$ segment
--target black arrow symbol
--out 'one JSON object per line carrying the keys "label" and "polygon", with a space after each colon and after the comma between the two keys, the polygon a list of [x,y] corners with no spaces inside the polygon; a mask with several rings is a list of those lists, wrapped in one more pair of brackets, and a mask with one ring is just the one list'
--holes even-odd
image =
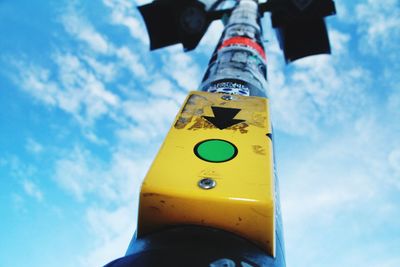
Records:
{"label": "black arrow symbol", "polygon": [[233,108],[215,107],[211,107],[214,115],[214,117],[204,116],[203,117],[215,126],[221,130],[222,130],[231,126],[239,123],[245,121],[245,120],[234,119],[234,117],[242,110],[240,109]]}

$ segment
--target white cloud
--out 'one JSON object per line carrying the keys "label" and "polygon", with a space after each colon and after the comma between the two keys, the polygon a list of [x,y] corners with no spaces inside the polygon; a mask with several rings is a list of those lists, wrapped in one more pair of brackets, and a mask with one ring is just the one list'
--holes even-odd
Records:
{"label": "white cloud", "polygon": [[[134,205],[130,205],[128,206],[121,206],[114,210],[109,211],[103,208],[94,207],[90,207],[87,211],[86,216],[88,222],[88,226],[94,235],[98,236],[101,243],[110,241],[117,235],[121,234],[121,232],[127,228],[131,229],[128,237],[133,235],[132,226],[136,224],[135,219],[137,216]],[[131,198],[134,199],[133,195]]]}
{"label": "white cloud", "polygon": [[56,166],[55,179],[63,189],[72,194],[79,201],[85,201],[87,204],[86,215],[86,224],[85,226],[92,237],[91,248],[80,258],[81,266],[101,266],[119,257],[123,256],[134,233],[136,226],[138,195],[142,178],[150,165],[150,161],[145,157],[133,157],[131,153],[123,150],[118,150],[113,153],[109,163],[101,161],[88,151],[78,147],[76,147],[73,152],[69,152],[67,156],[57,161]]}
{"label": "white cloud", "polygon": [[104,83],[97,78],[92,71],[86,68],[78,57],[70,54],[56,54],[54,59],[58,66],[57,73],[59,80],[53,79],[55,73],[52,73],[48,70],[38,66],[28,66],[21,62],[17,63],[20,77],[14,77],[15,82],[19,84],[26,91],[30,93],[37,99],[46,104],[57,107],[71,114],[83,124],[92,124],[96,119],[105,115],[110,112],[111,108],[117,106],[119,102],[119,98],[113,93],[107,90]]}
{"label": "white cloud", "polygon": [[44,201],[43,200],[43,194],[41,190],[39,188],[33,181],[26,179],[22,181],[22,185],[24,190],[26,194],[40,202]]}
{"label": "white cloud", "polygon": [[202,73],[199,69],[198,65],[193,59],[190,55],[183,53],[182,49],[178,46],[172,46],[164,49],[168,52],[168,56],[163,57],[163,67],[165,74],[169,76],[176,81],[179,86],[185,91],[196,90],[198,87],[202,77]]}
{"label": "white cloud", "polygon": [[348,36],[333,30],[333,47],[339,50],[333,55],[321,55],[305,58],[295,62],[286,67],[282,66],[281,52],[276,53],[276,45],[272,44],[268,65],[269,85],[273,121],[276,128],[291,134],[308,135],[314,135],[318,133],[317,126],[330,125],[347,121],[357,116],[370,101],[369,97],[366,91],[367,85],[371,83],[369,72],[348,59],[344,65],[343,58],[348,55]]}
{"label": "white cloud", "polygon": [[347,2],[337,1],[335,1],[336,15],[335,13],[334,17],[330,17],[329,16],[328,21],[332,19],[333,20],[337,18],[339,20],[346,23],[350,20],[353,19],[353,16],[351,15],[350,14]]}
{"label": "white cloud", "polygon": [[372,263],[370,267],[396,267],[400,265],[400,257],[395,255],[393,255],[393,258],[381,260],[376,260],[376,262]]}
{"label": "white cloud", "polygon": [[172,83],[169,80],[165,79],[161,79],[163,78],[159,79],[158,79],[148,87],[148,89],[153,95],[160,96],[168,97],[172,96],[174,92]]}
{"label": "white cloud", "polygon": [[138,18],[138,12],[135,6],[132,1],[124,0],[103,0],[103,3],[111,9],[111,20],[113,24],[118,25],[122,25],[128,29],[132,37],[142,42],[143,44],[148,45],[149,43],[146,30],[144,29],[144,25]]}
{"label": "white cloud", "polygon": [[[71,5],[70,5],[62,18],[62,22],[67,32],[79,41],[88,45],[89,51],[112,57],[117,57],[118,61],[116,63],[108,62],[107,64],[101,63],[92,56],[87,55],[83,55],[83,57],[92,67],[95,71],[107,80],[113,79],[117,67],[127,68],[132,71],[133,74],[139,78],[143,78],[147,77],[146,69],[141,61],[140,57],[134,53],[126,46],[119,47],[109,41],[105,35],[96,30],[94,26],[88,21]],[[121,24],[129,27],[134,36],[143,40],[146,35],[141,24],[135,19],[133,12],[135,8],[130,1],[121,1],[105,0],[104,3],[111,8],[112,18],[113,23],[117,25]]]}
{"label": "white cloud", "polygon": [[[146,57],[125,46],[118,47],[112,43],[102,34],[96,31],[95,27],[82,16],[71,3],[61,21],[68,32],[79,44],[83,43],[87,45],[87,49],[82,49],[78,52],[59,52],[65,50],[61,48],[53,54],[53,61],[56,66],[52,69],[17,60],[15,64],[18,70],[13,78],[15,83],[31,94],[38,100],[45,104],[58,108],[70,114],[82,125],[83,134],[89,140],[97,144],[103,144],[107,143],[104,139],[96,135],[95,127],[98,120],[105,117],[120,122],[129,118],[125,118],[126,112],[122,112],[121,107],[126,106],[117,94],[109,90],[108,87],[118,88],[118,84],[113,83],[119,74],[127,70],[133,75],[127,84],[142,82],[148,83],[152,94],[156,94],[153,86],[162,86],[156,91],[164,97],[178,101],[183,101],[185,95],[179,90],[172,88],[171,84],[166,83],[167,80],[161,77],[161,72],[157,73]],[[195,88],[194,76],[200,79],[198,69],[191,58],[186,55],[177,55],[169,54],[172,69],[171,76],[186,90]],[[123,2],[107,1],[107,4],[124,10],[131,8],[131,2]],[[91,38],[87,36],[96,36],[99,38]],[[137,93],[143,100],[143,95]],[[126,128],[132,128],[129,124]],[[139,128],[133,131],[141,131]],[[157,84],[160,79],[162,83]]]}
{"label": "white cloud", "polygon": [[42,152],[44,148],[43,147],[42,145],[33,139],[29,137],[26,143],[26,150],[34,154],[38,154]]}
{"label": "white cloud", "polygon": [[47,104],[52,106],[56,105],[57,101],[54,96],[58,89],[57,84],[50,80],[50,74],[49,70],[40,67],[34,66],[30,66],[22,62],[17,62],[15,63],[19,71],[20,75],[19,77],[13,77],[15,83],[20,84],[23,89],[31,93],[33,97]]}
{"label": "white cloud", "polygon": [[118,131],[117,134],[122,142],[131,142],[140,144],[147,143],[151,143],[163,137],[170,126],[180,106],[174,100],[159,98],[143,101],[126,101],[123,105],[123,110],[126,116],[132,120],[133,124],[129,124]]}
{"label": "white cloud", "polygon": [[224,28],[223,24],[219,19],[218,21],[214,21],[210,26],[204,36],[200,42],[198,47],[196,49],[197,52],[203,52],[206,56],[210,57],[213,51],[217,45],[220,38],[223,30]]}
{"label": "white cloud", "polygon": [[393,182],[393,183],[399,190],[400,192],[400,145],[398,148],[394,148],[390,153],[388,156],[388,162],[390,167],[392,171],[392,175],[391,175]]}
{"label": "white cloud", "polygon": [[132,156],[122,151],[117,151],[113,153],[109,163],[102,162],[87,150],[76,146],[73,151],[68,152],[64,157],[56,161],[55,168],[54,179],[65,191],[73,195],[76,200],[81,201],[85,201],[88,196],[108,202],[112,201],[116,203],[130,199],[133,195],[137,195],[141,181],[150,163],[147,158],[141,159],[133,159]]}
{"label": "white cloud", "polygon": [[82,266],[89,267],[93,267],[102,266],[118,258],[123,256],[133,235],[136,225],[136,214],[133,205],[129,205],[122,206],[112,211],[93,207],[88,209],[86,215],[88,223],[88,226],[94,237],[94,244],[96,244],[92,249],[85,257],[81,259]]}
{"label": "white cloud", "polygon": [[[389,147],[386,140],[393,140],[396,135],[389,123],[379,118],[392,115],[382,112],[377,112],[370,114],[366,114],[354,122],[344,125],[339,132],[331,133],[326,133],[318,139],[311,143],[307,142],[307,146],[299,145],[297,149],[291,149],[291,158],[279,163],[284,221],[288,259],[288,265],[296,259],[297,266],[320,266],[320,262],[316,262],[315,258],[321,259],[335,257],[335,261],[327,262],[325,266],[354,266],[354,262],[364,262],[366,266],[377,266],[375,262],[369,253],[357,253],[358,250],[365,251],[376,251],[385,250],[386,242],[398,240],[398,237],[389,237],[381,236],[381,225],[386,225],[388,231],[400,228],[400,221],[389,218],[397,218],[400,214],[400,210],[396,204],[400,190],[398,186],[399,177],[393,172],[398,167],[397,160],[400,142],[394,140]],[[397,254],[388,252],[386,259],[390,262],[398,262]],[[363,242],[366,240],[374,240],[374,242]],[[357,251],[352,252],[357,245]],[[394,166],[387,163],[394,162]],[[353,254],[354,258],[348,256]],[[302,246],[297,246],[301,242]]]}
{"label": "white cloud", "polygon": [[385,81],[387,81],[389,90],[387,91],[391,91],[387,98],[387,108],[393,115],[395,117],[399,118],[400,116],[400,108],[399,110],[400,104],[400,78],[398,75],[398,70],[396,69],[391,69],[388,66],[387,70],[390,71],[390,75],[387,76],[389,77],[385,77]]}
{"label": "white cloud", "polygon": [[178,105],[182,104],[186,96],[183,92],[177,89],[169,80],[164,78],[165,77],[155,77],[155,81],[148,85],[146,88],[154,97],[160,97],[167,98],[175,100]]}
{"label": "white cloud", "polygon": [[123,47],[115,49],[115,54],[120,61],[120,64],[127,68],[131,70],[131,71],[136,77],[144,80],[147,79],[148,75],[147,71],[142,62],[141,58],[136,54],[132,52],[129,48],[125,47]]}
{"label": "white cloud", "polygon": [[23,197],[17,194],[12,194],[12,198],[13,208],[19,212],[23,212],[23,213],[27,212],[26,208],[25,207],[25,201]]}
{"label": "white cloud", "polygon": [[[70,87],[80,89],[85,93],[85,97],[94,97],[99,102],[104,102],[105,104],[116,105],[118,102],[118,97],[110,92],[106,90],[104,85],[101,81],[97,79],[93,73],[87,68],[83,65],[81,60],[77,56],[69,54],[57,54],[55,57],[55,61],[59,67],[59,77],[62,82],[65,88],[66,92]],[[84,92],[86,90],[89,92]]]}
{"label": "white cloud", "polygon": [[333,54],[346,54],[348,50],[348,44],[351,38],[351,36],[342,32],[338,31],[334,29],[330,29],[328,32],[329,35],[330,43],[332,47],[331,49]]}
{"label": "white cloud", "polygon": [[105,54],[109,53],[111,47],[110,46],[106,37],[101,34],[95,30],[91,24],[86,21],[70,7],[67,11],[65,15],[61,18],[64,26],[67,32],[74,36],[85,43],[94,51],[101,54]]}
{"label": "white cloud", "polygon": [[96,77],[106,82],[110,82],[114,80],[118,71],[118,68],[115,62],[102,62],[95,58],[95,57],[87,55],[83,55],[82,58],[90,67],[90,68],[94,70],[94,75],[95,73]]}
{"label": "white cloud", "polygon": [[8,156],[10,157],[0,159],[0,166],[8,168],[10,177],[13,177],[20,181],[29,178],[33,177],[36,173],[37,171],[36,167],[31,164],[21,161],[19,157],[13,156]]}
{"label": "white cloud", "polygon": [[152,2],[152,0],[134,0],[134,3],[135,1],[137,5],[142,5],[147,4]]}
{"label": "white cloud", "polygon": [[395,57],[392,59],[398,59],[397,47],[400,40],[400,7],[397,0],[392,0],[378,1],[368,0],[368,1],[357,5],[355,9],[355,13],[358,24],[358,31],[361,36],[360,47],[359,45],[361,51],[367,54],[371,54],[372,53],[380,56],[384,53],[385,57]]}
{"label": "white cloud", "polygon": [[[76,199],[83,202],[86,192],[93,191],[96,185],[96,179],[99,175],[95,174],[96,170],[100,172],[98,164],[95,162],[91,164],[87,162],[93,160],[89,153],[78,148],[74,148],[76,149],[66,158],[57,161],[55,167],[55,175],[54,177],[57,183],[64,189],[73,194]],[[104,178],[102,177],[98,177],[98,182]]]}
{"label": "white cloud", "polygon": [[109,143],[106,138],[103,138],[99,136],[94,132],[96,130],[89,128],[91,127],[87,127],[82,129],[82,134],[86,139],[94,144],[104,146],[104,145],[108,145]]}

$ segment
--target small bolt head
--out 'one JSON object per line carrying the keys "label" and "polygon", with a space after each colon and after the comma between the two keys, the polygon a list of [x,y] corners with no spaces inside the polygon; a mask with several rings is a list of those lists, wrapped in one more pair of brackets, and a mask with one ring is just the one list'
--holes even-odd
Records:
{"label": "small bolt head", "polygon": [[227,101],[234,100],[235,100],[235,97],[231,95],[222,95],[221,98],[222,99]]}
{"label": "small bolt head", "polygon": [[216,185],[216,181],[211,178],[205,178],[201,179],[198,183],[198,186],[203,189],[208,190],[214,188]]}

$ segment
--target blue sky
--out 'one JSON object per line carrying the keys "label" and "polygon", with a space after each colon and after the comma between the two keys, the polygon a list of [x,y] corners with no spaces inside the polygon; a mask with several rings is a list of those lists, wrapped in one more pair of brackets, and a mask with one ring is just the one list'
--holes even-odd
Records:
{"label": "blue sky", "polygon": [[[222,28],[220,23],[214,22],[196,52],[183,53],[180,45],[149,53],[147,32],[135,6],[146,2],[125,0],[69,1],[44,1],[0,0],[0,241],[0,266],[29,267],[58,266],[100,266],[124,253],[135,229],[138,191],[141,182],[187,92],[197,88]],[[336,1],[338,15],[327,19],[333,54],[306,58],[286,67],[267,16],[264,20],[272,117],[275,131],[278,173],[280,178],[287,259],[288,266],[305,267],[335,266],[400,267],[400,45],[400,3],[396,0],[356,0],[352,1]]]}

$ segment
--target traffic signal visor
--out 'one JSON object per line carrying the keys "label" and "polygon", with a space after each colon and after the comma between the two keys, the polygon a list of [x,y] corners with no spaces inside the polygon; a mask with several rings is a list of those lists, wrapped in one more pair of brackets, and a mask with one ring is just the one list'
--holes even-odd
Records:
{"label": "traffic signal visor", "polygon": [[286,63],[288,63],[301,58],[319,54],[331,54],[331,49],[326,26],[323,18],[312,18],[310,19],[300,19],[294,20],[279,28],[276,31],[280,47],[283,51]]}
{"label": "traffic signal visor", "polygon": [[322,54],[329,54],[331,51],[327,30],[324,18],[336,13],[334,2],[331,0],[271,0],[271,15],[272,25],[276,32],[280,46],[283,51],[286,62],[288,63],[301,58],[313,55]]}
{"label": "traffic signal visor", "polygon": [[159,0],[139,7],[138,8],[145,22],[150,39],[150,49],[153,50],[182,42],[185,52],[193,49],[197,46],[211,22],[207,15],[204,4],[195,0],[188,1],[183,0],[179,1],[163,1]]}

